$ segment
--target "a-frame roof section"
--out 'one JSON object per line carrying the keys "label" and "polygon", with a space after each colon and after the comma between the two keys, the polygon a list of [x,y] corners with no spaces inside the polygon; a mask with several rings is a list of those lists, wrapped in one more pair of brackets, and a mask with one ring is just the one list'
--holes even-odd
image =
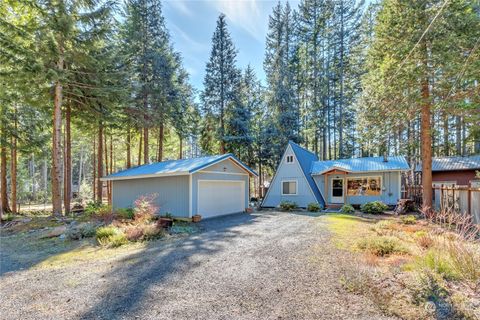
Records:
{"label": "a-frame roof section", "polygon": [[309,185],[315,197],[319,203],[323,206],[325,206],[325,202],[321,194],[310,173],[311,167],[315,161],[318,161],[318,157],[313,153],[303,148],[297,144],[292,141],[289,141],[289,145],[291,146],[293,152],[294,152],[298,162]]}

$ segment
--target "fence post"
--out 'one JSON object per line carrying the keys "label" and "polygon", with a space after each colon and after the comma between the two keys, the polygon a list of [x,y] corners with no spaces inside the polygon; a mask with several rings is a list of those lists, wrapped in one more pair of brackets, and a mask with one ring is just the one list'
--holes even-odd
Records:
{"label": "fence post", "polygon": [[467,202],[468,214],[471,215],[472,215],[471,208],[471,190],[472,186],[470,181],[468,185],[467,196]]}
{"label": "fence post", "polygon": [[441,184],[440,195],[440,199],[439,204],[440,202],[440,211],[442,211],[444,206],[444,191],[443,193],[444,186],[445,185]]}

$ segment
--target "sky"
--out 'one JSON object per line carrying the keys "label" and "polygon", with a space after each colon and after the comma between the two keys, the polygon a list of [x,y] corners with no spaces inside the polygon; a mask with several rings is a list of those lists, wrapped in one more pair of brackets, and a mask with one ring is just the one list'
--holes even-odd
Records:
{"label": "sky", "polygon": [[[273,7],[277,4],[278,0],[165,0],[163,8],[166,23],[171,35],[175,50],[182,54],[184,66],[190,75],[191,83],[197,90],[202,90],[206,64],[209,58],[211,49],[211,41],[219,14],[224,13],[227,18],[227,26],[237,51],[237,66],[243,69],[249,64],[253,67],[258,77],[263,81],[265,77],[263,66],[266,33],[268,28],[268,19]],[[290,1],[292,8],[296,8],[299,1]]]}

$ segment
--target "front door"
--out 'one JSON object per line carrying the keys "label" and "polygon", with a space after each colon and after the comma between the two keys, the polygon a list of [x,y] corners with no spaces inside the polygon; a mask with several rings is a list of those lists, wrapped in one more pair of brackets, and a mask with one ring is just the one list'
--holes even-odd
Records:
{"label": "front door", "polygon": [[340,203],[344,203],[344,179],[340,178],[334,178],[333,180],[332,178],[331,197],[331,203],[336,203],[334,204]]}

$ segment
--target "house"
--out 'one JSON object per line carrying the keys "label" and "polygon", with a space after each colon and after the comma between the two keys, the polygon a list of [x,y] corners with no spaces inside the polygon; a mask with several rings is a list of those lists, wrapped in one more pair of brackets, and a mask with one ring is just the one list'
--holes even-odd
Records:
{"label": "house", "polygon": [[132,207],[135,200],[142,195],[157,194],[155,201],[160,213],[169,213],[177,217],[191,217],[198,214],[205,218],[246,211],[249,201],[250,176],[257,176],[256,172],[251,169],[231,154],[220,155],[179,160],[166,161],[148,164],[121,171],[102,178],[101,181],[112,181],[112,208],[125,208]]}
{"label": "house", "polygon": [[410,169],[404,156],[380,157],[373,157],[320,161],[316,155],[293,142],[289,142],[262,204],[263,207],[278,207],[282,201],[293,201],[300,207],[307,207],[309,203],[319,203],[322,207],[331,206],[338,206],[344,204],[360,205],[372,201],[379,200],[390,205],[395,205],[401,197],[401,173]]}
{"label": "house", "polygon": [[[480,155],[464,156],[438,157],[432,158],[432,181],[437,185],[443,184],[448,185],[469,185],[476,177],[476,171],[480,171]],[[416,172],[421,172],[422,170],[421,163],[416,167]]]}

